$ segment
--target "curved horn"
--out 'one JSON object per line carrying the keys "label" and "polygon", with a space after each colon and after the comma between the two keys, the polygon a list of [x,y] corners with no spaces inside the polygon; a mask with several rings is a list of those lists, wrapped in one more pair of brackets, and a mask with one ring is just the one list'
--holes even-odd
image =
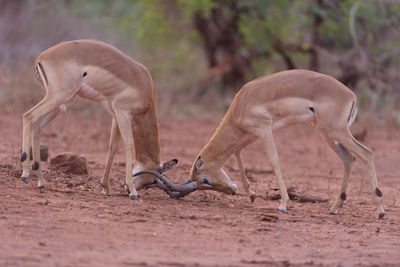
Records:
{"label": "curved horn", "polygon": [[168,194],[171,198],[175,198],[177,199],[184,196],[181,196],[179,192],[173,191],[170,190],[164,183],[157,179],[156,178],[155,183],[150,187],[157,187],[161,189]]}
{"label": "curved horn", "polygon": [[185,182],[180,185],[183,185],[188,184],[192,182],[191,178],[188,178]]}
{"label": "curved horn", "polygon": [[[153,185],[150,186],[156,187],[161,189],[166,193],[172,198],[178,199],[183,197],[189,194],[194,191],[196,191],[190,189],[186,191],[179,191],[181,192],[175,191],[171,191],[171,189],[166,186],[163,182],[158,179],[156,179]],[[192,182],[190,178],[185,181],[185,182],[180,185],[183,185],[188,184]]]}
{"label": "curved horn", "polygon": [[[133,177],[143,174],[150,174],[156,176],[164,185],[170,189],[169,191],[174,191],[179,193],[179,197],[182,197],[196,190],[197,190],[197,182],[193,182],[189,179],[182,184],[178,185],[174,184],[167,180],[165,176],[154,170],[143,170],[139,172],[138,172],[133,175]],[[167,191],[162,188],[158,184],[156,185],[165,191]]]}

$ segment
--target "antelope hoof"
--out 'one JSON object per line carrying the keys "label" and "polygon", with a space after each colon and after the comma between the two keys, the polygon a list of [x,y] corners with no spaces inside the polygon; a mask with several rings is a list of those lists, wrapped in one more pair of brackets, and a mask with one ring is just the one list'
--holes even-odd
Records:
{"label": "antelope hoof", "polygon": [[256,198],[256,195],[257,194],[253,193],[250,195],[250,199],[253,204]]}
{"label": "antelope hoof", "polygon": [[383,218],[385,214],[384,212],[380,213],[379,213],[378,217],[379,219],[383,219]]}
{"label": "antelope hoof", "polygon": [[39,185],[38,188],[41,189],[45,189],[46,188],[45,185]]}
{"label": "antelope hoof", "polygon": [[28,178],[26,177],[21,177],[21,179],[24,183],[28,184]]}
{"label": "antelope hoof", "polygon": [[106,195],[107,196],[111,195],[110,194],[110,190],[105,188],[102,189],[102,194]]}
{"label": "antelope hoof", "polygon": [[335,206],[331,208],[329,214],[332,215],[337,215],[338,213],[338,208]]}
{"label": "antelope hoof", "polygon": [[137,195],[130,195],[130,197],[129,195],[130,199],[134,200],[138,200],[138,199]]}
{"label": "antelope hoof", "polygon": [[280,203],[279,208],[279,212],[282,213],[287,213],[287,211],[286,207],[287,207],[286,203]]}

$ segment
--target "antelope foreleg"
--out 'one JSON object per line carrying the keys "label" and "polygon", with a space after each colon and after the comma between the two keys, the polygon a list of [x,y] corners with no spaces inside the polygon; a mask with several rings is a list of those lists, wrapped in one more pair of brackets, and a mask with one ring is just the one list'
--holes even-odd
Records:
{"label": "antelope foreleg", "polygon": [[242,182],[242,183],[247,194],[250,198],[251,202],[254,202],[256,198],[256,196],[255,192],[251,190],[250,184],[247,177],[242,160],[240,151],[239,151],[235,153],[235,156],[237,161],[239,172]]}
{"label": "antelope foreleg", "polygon": [[113,118],[112,121],[111,131],[110,138],[109,149],[106,166],[100,183],[103,188],[102,193],[106,195],[110,195],[109,180],[109,176],[113,160],[114,157],[118,147],[121,137],[117,122],[115,118]]}

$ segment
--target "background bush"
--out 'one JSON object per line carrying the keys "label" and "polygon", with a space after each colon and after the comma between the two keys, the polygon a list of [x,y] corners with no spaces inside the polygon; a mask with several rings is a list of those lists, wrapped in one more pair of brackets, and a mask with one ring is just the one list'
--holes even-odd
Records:
{"label": "background bush", "polygon": [[[43,50],[61,41],[84,38],[92,38],[111,43],[148,67],[155,81],[161,116],[200,116],[207,111],[223,111],[243,84],[256,77],[287,69],[301,68],[314,70],[334,76],[356,92],[359,98],[362,117],[383,122],[400,120],[400,91],[398,87],[400,80],[400,3],[395,0],[358,1],[344,0],[340,1],[330,0],[282,0],[278,1],[268,0],[140,0],[136,1],[74,0],[53,1],[37,0],[0,0],[0,112],[23,112],[38,102],[44,93],[34,82],[32,70],[34,59]],[[72,107],[89,115],[102,113],[100,108],[81,99]]]}

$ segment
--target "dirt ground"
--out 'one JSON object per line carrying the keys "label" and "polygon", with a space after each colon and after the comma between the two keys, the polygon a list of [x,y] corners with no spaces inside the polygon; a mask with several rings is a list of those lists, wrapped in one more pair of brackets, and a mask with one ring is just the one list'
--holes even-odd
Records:
{"label": "dirt ground", "polygon": [[[107,156],[110,119],[100,115],[95,119],[77,115],[72,112],[61,115],[43,131],[42,143],[49,144],[51,156],[67,151],[81,154],[88,159],[89,172],[87,176],[66,175],[53,170],[47,170],[49,163],[44,164],[47,190],[36,189],[36,178],[31,175],[29,185],[23,184],[19,178],[21,171],[19,162],[22,130],[21,115],[0,115],[0,266],[241,266],[304,266],[308,265],[347,266],[359,265],[400,266],[400,129],[368,125],[368,134],[363,143],[373,148],[377,172],[386,212],[384,220],[378,220],[376,208],[373,203],[368,174],[359,159],[354,166],[344,207],[337,216],[328,214],[337,192],[342,174],[340,161],[311,126],[295,126],[275,132],[275,137],[286,185],[295,185],[299,192],[330,199],[324,203],[302,203],[291,200],[287,214],[277,213],[278,201],[266,200],[264,194],[277,186],[261,144],[257,142],[247,148],[243,156],[252,186],[259,196],[253,205],[244,194],[234,159],[228,159],[226,170],[239,187],[239,194],[234,197],[214,192],[196,192],[180,200],[171,199],[161,191],[154,188],[139,192],[140,201],[130,200],[123,189],[124,171],[123,148],[119,148],[111,174],[112,196],[102,196],[99,184]],[[218,125],[220,118],[209,120],[161,120],[160,129],[162,162],[177,157],[180,161],[176,168],[168,173],[172,181],[181,182],[187,178],[192,161]],[[268,221],[267,214],[278,217],[278,221]]]}

